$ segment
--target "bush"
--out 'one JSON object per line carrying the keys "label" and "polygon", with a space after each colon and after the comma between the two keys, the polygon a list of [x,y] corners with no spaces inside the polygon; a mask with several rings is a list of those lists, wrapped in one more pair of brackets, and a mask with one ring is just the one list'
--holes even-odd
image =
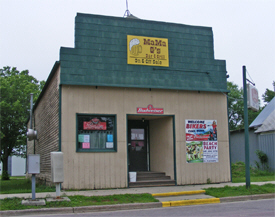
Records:
{"label": "bush", "polygon": [[[259,162],[255,161],[256,166],[259,170],[260,168],[260,166],[262,170],[267,170],[269,169],[268,162],[268,158],[266,154],[262,151],[260,150],[256,150],[256,152],[255,152],[258,157],[260,161],[260,164],[259,163]],[[261,166],[260,165],[261,164]]]}

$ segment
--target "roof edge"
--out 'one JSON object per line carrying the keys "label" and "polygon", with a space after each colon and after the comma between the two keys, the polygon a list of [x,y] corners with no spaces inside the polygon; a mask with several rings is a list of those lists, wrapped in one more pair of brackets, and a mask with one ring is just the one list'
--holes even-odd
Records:
{"label": "roof edge", "polygon": [[[46,90],[49,85],[49,84],[55,73],[57,69],[60,65],[60,61],[56,61],[54,64],[54,66],[52,68],[50,73],[42,90],[41,93],[40,93],[38,98],[33,107],[32,113],[33,112],[34,112],[40,101],[44,94]],[[30,118],[30,116],[29,116],[26,122],[27,124]]]}

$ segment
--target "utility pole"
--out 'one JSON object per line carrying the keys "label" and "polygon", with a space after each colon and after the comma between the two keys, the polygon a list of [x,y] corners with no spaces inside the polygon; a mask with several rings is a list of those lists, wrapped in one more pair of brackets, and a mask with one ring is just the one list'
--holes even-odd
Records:
{"label": "utility pole", "polygon": [[246,183],[246,188],[250,188],[250,167],[249,150],[249,136],[248,119],[248,111],[247,100],[247,96],[246,73],[246,66],[243,66],[243,90],[244,108],[244,118],[245,136],[245,165]]}

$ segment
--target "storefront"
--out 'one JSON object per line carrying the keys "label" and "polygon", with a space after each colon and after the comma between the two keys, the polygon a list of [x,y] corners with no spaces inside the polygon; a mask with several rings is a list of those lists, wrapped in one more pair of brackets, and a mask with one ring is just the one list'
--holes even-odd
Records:
{"label": "storefront", "polygon": [[38,141],[28,143],[28,153],[36,153],[41,155],[41,170],[40,179],[50,182],[51,175],[49,155],[51,151],[62,151],[64,155],[64,170],[65,178],[62,188],[81,189],[120,188],[134,186],[129,176],[129,172],[140,172],[140,179],[144,174],[165,173],[166,182],[158,177],[159,182],[137,181],[145,185],[179,185],[205,183],[209,180],[213,182],[230,182],[230,175],[226,86],[226,75],[225,60],[214,60],[213,35],[211,28],[142,20],[82,14],[77,14],[75,22],[75,48],[60,48],[60,61],[55,63],[44,88],[34,108],[34,119],[35,127],[38,132]]}

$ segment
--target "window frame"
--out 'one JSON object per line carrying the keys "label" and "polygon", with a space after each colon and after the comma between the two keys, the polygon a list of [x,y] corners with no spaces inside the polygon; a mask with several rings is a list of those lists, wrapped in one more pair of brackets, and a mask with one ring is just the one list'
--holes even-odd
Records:
{"label": "window frame", "polygon": [[[90,152],[88,153],[103,152],[117,152],[117,115],[115,114],[100,114],[80,113],[76,113],[76,152],[80,152],[85,153]],[[79,131],[78,126],[79,117],[83,116],[89,116],[94,117],[96,116],[100,118],[101,117],[113,117],[114,119],[113,137],[113,148],[97,149],[87,149],[79,148],[79,144],[78,137],[79,133],[77,132]]]}

